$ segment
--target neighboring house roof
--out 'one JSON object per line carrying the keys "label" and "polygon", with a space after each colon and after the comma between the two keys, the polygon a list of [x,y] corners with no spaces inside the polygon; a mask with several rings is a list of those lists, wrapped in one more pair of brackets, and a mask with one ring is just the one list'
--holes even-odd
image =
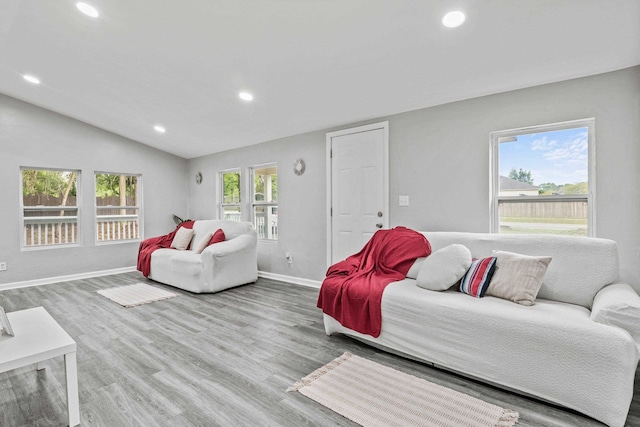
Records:
{"label": "neighboring house roof", "polygon": [[522,191],[529,190],[538,190],[539,187],[504,176],[500,176],[499,187],[501,191],[513,191],[518,190]]}

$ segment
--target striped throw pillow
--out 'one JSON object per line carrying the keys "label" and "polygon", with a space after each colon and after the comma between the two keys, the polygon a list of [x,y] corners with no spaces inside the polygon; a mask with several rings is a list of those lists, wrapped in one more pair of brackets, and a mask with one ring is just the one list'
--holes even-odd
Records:
{"label": "striped throw pillow", "polygon": [[486,257],[488,258],[474,259],[470,267],[462,278],[460,285],[460,291],[475,297],[479,298],[483,297],[488,287],[495,270],[496,262],[496,257]]}

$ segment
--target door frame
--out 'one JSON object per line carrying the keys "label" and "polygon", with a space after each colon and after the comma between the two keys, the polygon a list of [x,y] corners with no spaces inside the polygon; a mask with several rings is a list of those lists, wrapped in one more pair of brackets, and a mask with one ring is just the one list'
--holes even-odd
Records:
{"label": "door frame", "polygon": [[383,228],[389,228],[389,222],[390,211],[389,200],[389,122],[385,121],[326,133],[326,186],[327,190],[326,205],[326,216],[327,220],[326,235],[326,265],[328,269],[332,262],[332,226],[333,222],[332,211],[332,198],[333,194],[332,181],[332,144],[333,138],[358,133],[381,129],[383,129],[383,207],[385,214],[382,219]]}

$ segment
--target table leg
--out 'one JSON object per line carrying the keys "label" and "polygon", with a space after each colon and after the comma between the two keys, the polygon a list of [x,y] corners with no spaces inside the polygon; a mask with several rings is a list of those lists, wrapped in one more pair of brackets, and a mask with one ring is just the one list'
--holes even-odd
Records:
{"label": "table leg", "polygon": [[64,354],[65,362],[66,381],[67,399],[68,408],[69,426],[72,427],[80,424],[79,399],[78,381],[77,370],[76,352]]}

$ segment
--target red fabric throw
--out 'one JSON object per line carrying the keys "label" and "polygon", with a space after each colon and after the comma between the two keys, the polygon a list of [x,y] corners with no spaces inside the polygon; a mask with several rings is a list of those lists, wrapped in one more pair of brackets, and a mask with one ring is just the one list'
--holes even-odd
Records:
{"label": "red fabric throw", "polygon": [[376,337],[380,335],[382,323],[381,306],[382,295],[386,286],[392,282],[404,279],[416,258],[428,256],[431,252],[431,247],[424,235],[405,227],[398,227],[388,230],[378,230],[360,252],[330,267],[321,287],[317,306],[344,326],[358,332]]}
{"label": "red fabric throw", "polygon": [[169,248],[177,231],[182,227],[189,229],[193,228],[194,221],[185,221],[177,226],[175,230],[168,234],[163,236],[156,237],[145,239],[140,243],[137,264],[137,270],[142,272],[145,277],[148,277],[150,272],[151,255],[156,249],[165,248]]}

